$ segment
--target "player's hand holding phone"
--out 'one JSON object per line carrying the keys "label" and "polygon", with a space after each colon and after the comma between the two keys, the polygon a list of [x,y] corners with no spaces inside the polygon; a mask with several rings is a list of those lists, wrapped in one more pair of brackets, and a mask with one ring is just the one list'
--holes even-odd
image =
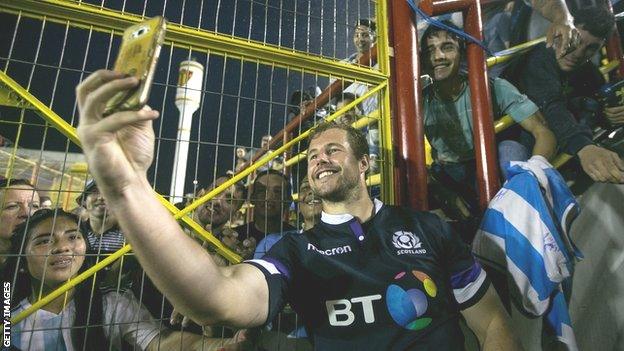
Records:
{"label": "player's hand holding phone", "polygon": [[[147,182],[146,173],[153,159],[154,134],[151,121],[159,116],[158,112],[145,106],[155,67],[158,50],[153,44],[162,43],[162,34],[158,34],[160,39],[149,43],[154,50],[148,50],[141,46],[144,53],[151,57],[148,64],[143,60],[137,59],[137,65],[120,62],[128,50],[138,52],[137,46],[125,45],[128,37],[136,43],[140,39],[144,39],[164,29],[164,22],[162,18],[157,20],[161,27],[154,32],[145,25],[148,21],[129,28],[124,34],[124,39],[114,71],[106,70],[96,71],[78,85],[76,91],[80,116],[78,131],[85,155],[89,161],[90,170],[98,182],[98,186],[108,188],[111,192],[120,194],[129,184],[139,181]],[[147,71],[133,70],[141,65],[150,67]],[[130,70],[117,69],[122,66]]]}

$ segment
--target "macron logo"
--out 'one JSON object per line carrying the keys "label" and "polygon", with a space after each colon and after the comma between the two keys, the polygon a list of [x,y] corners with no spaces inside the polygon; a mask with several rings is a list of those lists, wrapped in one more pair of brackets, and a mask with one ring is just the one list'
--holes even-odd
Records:
{"label": "macron logo", "polygon": [[307,250],[310,251],[315,251],[323,255],[328,256],[332,256],[347,253],[352,251],[351,247],[348,245],[333,248],[325,250],[321,250],[319,249],[314,245],[310,243],[308,243]]}

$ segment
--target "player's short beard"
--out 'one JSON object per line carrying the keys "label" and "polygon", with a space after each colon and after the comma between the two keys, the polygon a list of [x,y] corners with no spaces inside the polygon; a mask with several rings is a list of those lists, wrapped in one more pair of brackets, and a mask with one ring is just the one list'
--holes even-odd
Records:
{"label": "player's short beard", "polygon": [[351,178],[345,175],[340,177],[335,188],[327,190],[317,188],[313,187],[313,193],[324,201],[336,203],[339,202],[343,202],[350,199],[354,197],[357,192],[358,182],[359,184],[359,179],[356,173],[355,176]]}

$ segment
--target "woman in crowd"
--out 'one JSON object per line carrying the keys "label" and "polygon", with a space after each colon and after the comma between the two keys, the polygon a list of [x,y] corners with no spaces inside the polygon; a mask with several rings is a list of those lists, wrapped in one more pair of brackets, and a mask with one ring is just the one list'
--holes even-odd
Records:
{"label": "woman in crowd", "polygon": [[[26,350],[122,350],[122,344],[130,345],[131,349],[148,350],[201,350],[214,350],[231,340],[213,340],[195,334],[175,332],[160,327],[158,323],[130,292],[101,290],[95,277],[91,277],[12,327],[12,344],[15,349]],[[12,316],[16,316],[37,300],[92,266],[94,257],[85,257],[89,243],[79,229],[79,218],[60,209],[45,209],[36,212],[29,221],[18,226],[11,241],[14,254],[7,263],[3,275],[4,281],[13,281]],[[242,345],[231,345],[231,351]]]}

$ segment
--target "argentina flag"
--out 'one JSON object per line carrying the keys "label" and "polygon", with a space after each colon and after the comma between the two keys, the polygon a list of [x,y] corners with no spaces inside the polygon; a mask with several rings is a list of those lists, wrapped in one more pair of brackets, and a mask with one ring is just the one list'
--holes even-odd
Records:
{"label": "argentina flag", "polygon": [[573,272],[574,259],[581,259],[582,255],[569,237],[569,228],[573,220],[579,214],[579,206],[560,174],[541,156],[534,156],[527,162],[512,162],[508,169],[509,179],[490,203],[484,215],[482,223],[473,243],[473,252],[483,263],[507,274],[510,294],[516,306],[523,312],[533,316],[545,316],[548,325],[555,331],[557,338],[567,346],[569,350],[578,350],[571,325],[565,295],[569,296],[568,286]]}

